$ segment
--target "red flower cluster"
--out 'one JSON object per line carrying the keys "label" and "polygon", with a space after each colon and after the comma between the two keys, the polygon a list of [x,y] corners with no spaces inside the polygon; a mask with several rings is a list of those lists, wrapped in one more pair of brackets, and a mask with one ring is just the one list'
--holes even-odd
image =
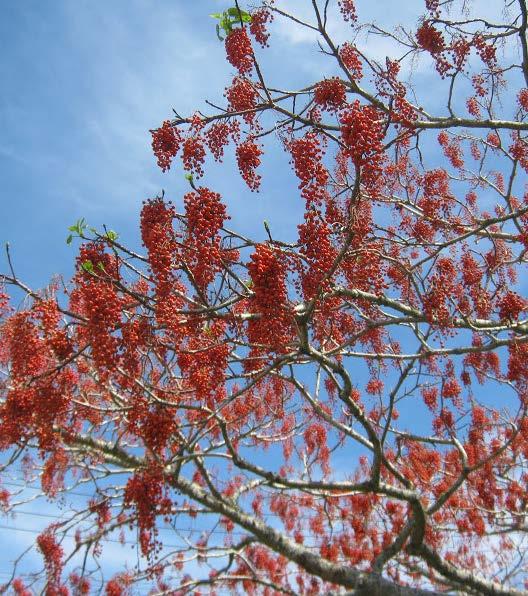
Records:
{"label": "red flower cluster", "polygon": [[177,128],[172,126],[169,120],[163,121],[162,128],[151,131],[152,137],[152,148],[157,160],[158,166],[164,171],[170,169],[171,161],[177,154],[179,150],[182,141],[181,136]]}
{"label": "red flower cluster", "polygon": [[457,168],[462,168],[464,165],[462,150],[461,148],[459,139],[456,138],[450,139],[448,135],[444,130],[438,136],[438,143],[442,146],[444,154],[449,160],[453,167]]}
{"label": "red flower cluster", "polygon": [[528,89],[524,88],[518,93],[517,99],[519,104],[523,109],[528,111]]}
{"label": "red flower cluster", "polygon": [[254,295],[252,301],[258,312],[264,311],[268,314],[272,314],[275,310],[283,307],[287,299],[287,293],[285,281],[286,268],[284,264],[277,254],[275,250],[266,244],[259,244],[251,256],[251,260],[247,267],[252,281],[252,288]]}
{"label": "red flower cluster", "polygon": [[341,115],[341,132],[343,141],[346,146],[346,153],[352,160],[356,167],[368,166],[367,170],[375,176],[380,172],[383,149],[383,122],[381,113],[371,105],[362,106],[356,99],[351,106]]}
{"label": "red flower cluster", "polygon": [[307,427],[304,433],[304,438],[306,447],[306,451],[308,455],[316,452],[323,468],[328,462],[329,455],[330,453],[327,444],[327,433],[325,427],[319,421]]}
{"label": "red flower cluster", "polygon": [[467,99],[466,104],[467,109],[469,113],[473,116],[477,118],[480,117],[481,113],[480,111],[480,107],[476,98],[477,97],[471,97]]}
{"label": "red flower cluster", "polygon": [[159,323],[173,330],[178,328],[178,309],[182,307],[182,302],[174,290],[182,290],[182,288],[174,273],[175,266],[181,257],[173,228],[174,208],[170,203],[166,204],[161,198],[155,198],[147,201],[143,206],[141,214],[141,232],[143,243],[147,250],[149,263],[156,286],[156,313]]}
{"label": "red flower cluster", "polygon": [[260,157],[263,153],[262,149],[250,136],[248,139],[236,147],[236,154],[238,166],[241,175],[251,191],[257,191],[260,186],[261,176],[256,173],[256,168],[260,165],[261,161]]}
{"label": "red flower cluster", "polygon": [[259,319],[251,319],[248,324],[248,338],[251,343],[268,345],[275,349],[285,349],[290,326],[287,308],[286,266],[278,253],[267,244],[258,244],[247,267],[251,278],[253,295],[250,304],[251,311],[260,315]]}
{"label": "red flower cluster", "polygon": [[139,540],[142,554],[152,558],[160,547],[156,540],[157,535],[156,522],[156,517],[170,510],[171,502],[163,493],[164,480],[161,474],[155,469],[139,471],[129,478],[124,491],[123,502],[125,507],[134,507],[140,532]]}
{"label": "red flower cluster", "polygon": [[60,327],[61,314],[58,307],[57,301],[53,298],[48,300],[42,300],[36,303],[33,308],[36,319],[40,321],[44,337],[53,354],[60,360],[64,360],[70,356],[73,350],[71,341],[67,334],[66,330]]}
{"label": "red flower cluster", "polygon": [[491,44],[486,42],[485,38],[480,34],[476,34],[473,38],[473,44],[477,51],[477,52],[481,59],[488,68],[493,69],[496,64],[496,47]]}
{"label": "red flower cluster", "polygon": [[522,311],[526,310],[528,304],[526,300],[514,292],[508,292],[499,300],[499,316],[501,320],[505,320],[516,321]]}
{"label": "red flower cluster", "polygon": [[28,589],[20,578],[15,578],[12,583],[12,588],[15,596],[33,596],[33,592]]}
{"label": "red flower cluster", "polygon": [[457,270],[452,260],[447,257],[440,257],[436,264],[436,271],[431,278],[429,291],[423,299],[424,311],[429,321],[434,322],[441,326],[447,325],[451,319],[450,308],[450,300],[456,296],[456,284]]}
{"label": "red flower cluster", "polygon": [[268,41],[270,35],[267,30],[267,24],[273,20],[273,15],[269,9],[265,7],[258,9],[251,14],[250,32],[258,43],[263,47],[269,47]]}
{"label": "red flower cluster", "polygon": [[50,527],[37,537],[36,543],[43,556],[47,575],[47,581],[46,596],[68,596],[68,591],[66,587],[62,585],[60,580],[63,567],[63,549],[57,541],[52,529]]}
{"label": "red flower cluster", "polygon": [[225,47],[228,61],[238,70],[241,75],[247,75],[252,71],[254,63],[254,54],[250,39],[245,28],[234,28],[227,36],[225,40]]}
{"label": "red flower cluster", "polygon": [[509,151],[512,157],[517,160],[523,169],[528,172],[528,144],[526,140],[519,137],[514,139],[514,143],[510,146]]}
{"label": "red flower cluster", "polygon": [[[330,270],[335,260],[336,255],[336,251],[331,242],[330,237],[330,231],[326,223],[321,221],[314,209],[310,209],[305,216],[305,223],[298,225],[299,235],[299,241],[302,246],[302,251],[304,256],[308,263],[308,267],[301,274],[302,288],[305,299],[311,299],[318,293],[322,281]],[[323,288],[324,290],[328,284],[328,280]]]}
{"label": "red flower cluster", "polygon": [[[77,275],[77,288],[72,294],[72,300],[78,300],[82,315],[87,319],[86,328],[80,335],[85,335],[91,347],[93,359],[101,374],[106,374],[117,365],[119,358],[117,351],[119,342],[112,334],[120,325],[123,299],[117,292],[114,282],[119,276],[117,258],[105,252],[105,245],[98,241],[81,246],[77,262],[80,270]],[[87,262],[92,263],[93,273],[88,272],[80,267]]]}
{"label": "red flower cluster", "polygon": [[339,3],[340,10],[344,20],[347,22],[357,22],[357,16],[355,4],[354,0],[339,0],[338,5]]}
{"label": "red flower cluster", "polygon": [[198,178],[203,177],[203,165],[205,161],[206,152],[205,151],[203,139],[197,135],[186,137],[183,146],[182,158],[184,169],[191,172]]}
{"label": "red flower cluster", "polygon": [[455,40],[452,44],[450,53],[452,58],[454,67],[458,70],[462,70],[464,67],[469,57],[471,50],[471,45],[468,39],[460,38]]}
{"label": "red flower cluster", "polygon": [[486,138],[486,141],[491,147],[496,148],[500,148],[501,144],[501,141],[499,135],[495,133],[489,132]]}
{"label": "red flower cluster", "polygon": [[175,216],[175,209],[171,203],[165,203],[161,198],[150,199],[144,203],[141,213],[140,227],[143,244],[148,251],[150,268],[160,287],[171,282],[174,263],[177,253],[177,245],[173,225],[173,220]]}
{"label": "red flower cluster", "polygon": [[[226,89],[225,94],[226,98],[227,98],[230,110],[237,112],[242,112],[248,110],[252,110],[257,106],[258,93],[251,81],[244,77],[237,76],[233,80],[230,86]],[[249,124],[253,123],[255,116],[255,112],[250,112],[243,115],[244,120]]]}
{"label": "red flower cluster", "polygon": [[228,145],[229,141],[230,127],[226,122],[221,121],[213,124],[209,127],[205,134],[207,145],[216,162],[217,161],[222,161],[224,153],[224,148]]}
{"label": "red flower cluster", "polygon": [[422,25],[418,29],[416,33],[417,41],[418,45],[423,49],[434,55],[439,53],[446,49],[445,42],[442,33],[435,28],[429,21],[424,21]]}
{"label": "red flower cluster", "polygon": [[339,55],[342,61],[352,76],[354,80],[359,81],[362,77],[362,63],[356,48],[353,44],[346,42],[339,48]]}
{"label": "red flower cluster", "polygon": [[224,205],[219,194],[215,193],[204,187],[200,187],[197,191],[186,194],[184,200],[187,225],[187,240],[185,244],[185,259],[199,289],[203,291],[221,268],[223,255],[220,246],[221,239],[219,232],[228,216]]}
{"label": "red flower cluster", "polygon": [[292,162],[296,174],[300,181],[299,188],[301,189],[303,198],[311,205],[320,205],[325,194],[324,186],[326,185],[329,179],[329,174],[322,162],[322,158],[324,154],[320,136],[314,131],[310,131],[301,138],[291,141],[288,145],[292,158]]}
{"label": "red flower cluster", "polygon": [[212,409],[225,398],[225,373],[230,350],[229,346],[224,340],[226,331],[224,321],[217,321],[202,328],[201,332],[195,332],[194,336],[188,338],[186,350],[181,350],[178,356],[177,361],[189,387],[195,392],[195,398],[205,407]]}
{"label": "red flower cluster", "polygon": [[132,582],[131,574],[126,573],[122,573],[115,576],[110,580],[106,583],[105,592],[106,596],[125,596],[129,594],[129,587]]}
{"label": "red flower cluster", "polygon": [[340,109],[346,101],[346,87],[342,80],[337,77],[323,80],[315,86],[314,95],[314,101],[317,105],[321,106],[323,110],[334,112]]}
{"label": "red flower cluster", "polygon": [[91,584],[89,578],[79,576],[77,573],[71,573],[69,577],[69,581],[73,589],[74,596],[84,596],[90,594]]}

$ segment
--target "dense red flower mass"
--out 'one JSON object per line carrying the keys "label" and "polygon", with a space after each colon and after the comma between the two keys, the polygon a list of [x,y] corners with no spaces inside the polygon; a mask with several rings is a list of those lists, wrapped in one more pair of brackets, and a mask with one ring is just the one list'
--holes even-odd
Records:
{"label": "dense red flower mass", "polygon": [[[245,77],[235,77],[231,85],[226,90],[225,94],[228,100],[230,108],[234,111],[244,111],[253,110],[257,104],[258,93],[253,83]],[[244,115],[244,120],[250,124],[253,122],[255,116],[255,112],[250,112]]]}
{"label": "dense red flower mass", "polygon": [[157,160],[159,166],[164,172],[170,168],[171,161],[178,153],[181,143],[181,137],[179,132],[168,120],[163,122],[162,127],[152,132],[152,148]]}
{"label": "dense red flower mass", "polygon": [[253,68],[253,51],[250,39],[245,28],[234,28],[228,35],[225,40],[225,47],[228,61],[238,70],[241,75],[249,75]]}
{"label": "dense red flower mass", "polygon": [[[37,533],[34,558],[9,549],[2,569],[19,556],[0,592],[20,596],[195,594],[402,595],[453,593],[492,596],[520,596],[528,590],[528,551],[523,547],[528,523],[528,301],[525,278],[528,244],[528,113],[526,21],[522,3],[502,2],[485,10],[477,2],[425,0],[418,20],[394,29],[384,23],[385,7],[381,2],[376,23],[363,23],[361,1],[305,2],[300,15],[269,0],[258,6],[242,0],[211,15],[227,55],[224,82],[197,111],[181,116],[169,97],[164,124],[151,131],[153,153],[162,172],[172,169],[159,196],[144,201],[139,217],[140,243],[129,229],[121,234],[77,220],[66,242],[78,251],[71,279],[54,278],[48,287],[34,290],[16,274],[20,270],[10,251],[0,283],[0,513],[30,515],[52,524]],[[390,55],[380,61],[379,40]],[[43,498],[47,509],[28,509]]]}
{"label": "dense red flower mass", "polygon": [[248,186],[253,191],[259,190],[261,176],[255,172],[261,162],[260,158],[263,153],[262,149],[252,138],[248,138],[237,146],[236,151],[236,156],[240,174]]}
{"label": "dense red flower mass", "polygon": [[346,102],[346,88],[343,82],[339,78],[335,77],[330,79],[326,79],[317,84],[314,91],[314,102],[326,110],[331,111],[337,111]]}
{"label": "dense red flower mass", "polygon": [[445,42],[442,33],[426,20],[417,31],[416,35],[419,46],[432,54],[437,54],[441,52],[445,49]]}
{"label": "dense red flower mass", "polygon": [[362,77],[363,68],[362,67],[362,63],[356,48],[353,44],[347,42],[340,47],[339,51],[339,55],[344,64],[352,76],[356,80],[360,80]]}
{"label": "dense red flower mass", "polygon": [[223,251],[220,246],[221,238],[219,233],[226,219],[228,218],[225,205],[221,202],[219,194],[213,192],[206,188],[200,187],[197,192],[192,192],[185,195],[184,199],[188,236],[185,244],[186,252],[185,261],[193,275],[197,287],[203,291],[222,268]]}

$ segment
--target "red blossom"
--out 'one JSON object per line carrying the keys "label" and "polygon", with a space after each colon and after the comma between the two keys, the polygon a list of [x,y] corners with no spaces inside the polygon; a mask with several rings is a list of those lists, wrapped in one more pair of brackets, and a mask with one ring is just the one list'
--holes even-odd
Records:
{"label": "red blossom", "polygon": [[249,138],[239,145],[236,150],[237,161],[240,173],[245,182],[252,191],[257,191],[260,186],[261,176],[255,172],[261,162],[260,158],[263,153],[262,148],[251,138]]}
{"label": "red blossom", "polygon": [[246,28],[234,28],[227,36],[225,40],[225,47],[228,61],[238,70],[241,75],[248,75],[253,69],[253,64],[254,56],[252,46]]}
{"label": "red blossom", "polygon": [[317,105],[321,106],[322,109],[329,111],[336,111],[342,107],[346,100],[346,88],[344,83],[337,76],[332,78],[323,80],[315,86],[314,95],[314,100]]}
{"label": "red blossom", "polygon": [[164,171],[170,169],[171,161],[177,154],[180,148],[182,140],[180,133],[177,128],[171,125],[170,121],[167,120],[163,122],[162,127],[151,132],[152,136],[152,148],[157,160],[158,166]]}

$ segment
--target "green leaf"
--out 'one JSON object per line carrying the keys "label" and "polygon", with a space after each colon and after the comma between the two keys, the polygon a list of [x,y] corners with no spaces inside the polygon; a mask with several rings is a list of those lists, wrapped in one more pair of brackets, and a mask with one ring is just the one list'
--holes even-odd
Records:
{"label": "green leaf", "polygon": [[211,17],[218,20],[222,19],[224,15],[222,14],[224,13],[214,13],[209,15]]}
{"label": "green leaf", "polygon": [[243,16],[248,14],[248,13],[235,7],[234,7],[227,9],[227,13],[231,16],[238,17],[241,15]]}
{"label": "green leaf", "polygon": [[239,10],[235,7],[231,7],[233,8],[228,9],[227,14],[232,17],[234,22],[244,22],[248,23],[251,22],[252,18],[250,14],[242,10]]}
{"label": "green leaf", "polygon": [[105,265],[101,262],[100,262],[98,263],[97,264],[97,268],[102,271],[104,272],[105,271],[104,266]]}
{"label": "green leaf", "polygon": [[220,41],[224,41],[224,39],[220,34],[220,28],[218,24],[216,26],[216,32],[217,36]]}
{"label": "green leaf", "polygon": [[68,227],[69,232],[70,231],[75,232],[79,235],[82,235],[83,231],[87,226],[86,222],[84,218],[80,218],[74,225]]}
{"label": "green leaf", "polygon": [[111,241],[115,241],[119,236],[119,234],[113,230],[108,230],[105,236]]}
{"label": "green leaf", "polygon": [[84,261],[81,265],[81,268],[85,271],[89,273],[93,273],[94,272],[94,268],[93,264],[90,260],[86,260],[88,261]]}
{"label": "green leaf", "polygon": [[219,27],[224,30],[225,33],[228,34],[231,32],[232,28],[232,22],[230,18],[226,15],[225,15],[219,24]]}
{"label": "green leaf", "polygon": [[66,240],[66,242],[69,246],[71,244],[73,239],[73,235],[71,234],[69,234]]}

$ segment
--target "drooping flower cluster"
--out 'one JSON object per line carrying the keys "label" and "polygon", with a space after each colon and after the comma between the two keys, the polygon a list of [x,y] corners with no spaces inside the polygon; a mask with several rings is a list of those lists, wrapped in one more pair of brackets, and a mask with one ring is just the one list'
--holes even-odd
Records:
{"label": "drooping flower cluster", "polygon": [[450,138],[448,134],[443,130],[438,136],[438,143],[442,146],[444,154],[448,159],[453,167],[459,169],[464,166],[463,154],[459,139],[455,137]]}
{"label": "drooping flower cluster", "polygon": [[528,142],[524,139],[518,136],[515,136],[513,144],[509,147],[509,151],[512,157],[519,162],[520,166],[528,173]]}
{"label": "drooping flower cluster", "polygon": [[524,88],[519,91],[517,98],[519,104],[524,110],[528,111],[528,88]]}
{"label": "drooping flower cluster", "polygon": [[312,299],[320,289],[326,290],[329,284],[330,279],[329,275],[337,254],[330,238],[330,230],[325,221],[321,220],[316,210],[310,208],[305,215],[305,223],[298,225],[299,235],[299,241],[302,247],[302,253],[308,265],[302,269],[301,276],[302,289],[305,299]]}
{"label": "drooping flower cluster", "polygon": [[179,320],[178,311],[182,306],[182,301],[178,294],[183,289],[175,273],[176,268],[181,257],[173,225],[175,214],[174,208],[170,203],[166,203],[160,198],[154,198],[144,203],[141,213],[141,234],[143,243],[147,250],[149,263],[155,285],[156,303],[156,314],[159,324],[175,331],[179,328]]}
{"label": "drooping flower cluster", "polygon": [[273,15],[268,7],[263,7],[254,11],[251,16],[250,32],[258,43],[263,47],[269,47],[268,41],[270,35],[267,29],[267,25],[273,20]]}
{"label": "drooping flower cluster", "polygon": [[77,276],[77,286],[70,296],[73,309],[80,309],[80,313],[87,319],[85,328],[79,331],[80,337],[86,340],[91,347],[93,360],[99,371],[103,375],[114,369],[119,360],[118,351],[119,342],[114,333],[120,325],[122,312],[123,298],[118,292],[115,283],[119,278],[119,272],[117,258],[106,252],[104,244],[100,241],[95,241],[81,246],[77,260],[79,270]]}
{"label": "drooping flower cluster", "polygon": [[482,61],[488,68],[493,69],[496,65],[497,60],[496,55],[496,47],[490,43],[487,42],[482,34],[478,33],[473,36],[473,45],[475,48]]}
{"label": "drooping flower cluster", "polygon": [[342,61],[352,76],[355,81],[359,81],[362,77],[362,63],[358,52],[354,45],[346,41],[339,49],[339,55]]}
{"label": "drooping flower cluster", "polygon": [[223,254],[220,246],[221,238],[219,233],[226,219],[228,219],[225,206],[222,202],[219,194],[215,193],[204,187],[199,187],[196,192],[191,192],[185,195],[184,199],[187,229],[187,236],[185,244],[185,261],[190,270],[199,289],[203,291],[221,269]]}
{"label": "drooping flower cluster", "polygon": [[[257,104],[258,94],[252,82],[245,77],[237,76],[233,80],[230,86],[226,89],[225,94],[230,110],[237,112],[244,112],[248,110],[253,110]],[[251,111],[243,115],[244,120],[249,124],[253,123],[256,113]]]}
{"label": "drooping flower cluster", "polygon": [[58,542],[52,528],[49,528],[37,537],[36,543],[44,559],[47,576],[47,581],[46,596],[68,596],[69,592],[66,587],[61,584],[61,575],[63,567],[63,549]]}
{"label": "drooping flower cluster", "polygon": [[171,161],[177,154],[180,148],[182,140],[179,130],[171,125],[170,121],[166,120],[159,129],[152,131],[152,148],[157,160],[158,166],[164,171],[170,169]]}
{"label": "drooping flower cluster", "polygon": [[457,282],[456,284],[457,271],[452,259],[445,257],[440,257],[436,264],[436,270],[431,278],[429,291],[423,298],[424,309],[429,321],[433,322],[441,326],[447,326],[451,318],[452,300],[457,294]]}
{"label": "drooping flower cluster", "polygon": [[147,470],[138,471],[130,477],[125,488],[123,500],[125,507],[134,507],[137,517],[139,532],[139,542],[142,554],[147,557],[154,557],[161,547],[157,540],[156,516],[165,514],[170,510],[172,503],[165,493],[164,488],[165,484],[161,473],[154,467]]}
{"label": "drooping flower cluster", "polygon": [[288,145],[296,175],[300,181],[299,186],[302,196],[309,205],[320,205],[326,196],[325,186],[329,179],[329,173],[322,161],[324,150],[320,136],[314,131],[310,131],[300,138],[292,140]]}
{"label": "drooping flower cluster", "polygon": [[225,47],[228,61],[238,70],[241,75],[249,75],[253,69],[254,59],[253,48],[245,27],[235,28],[227,35],[225,41]]}
{"label": "drooping flower cluster", "polygon": [[432,23],[428,21],[424,21],[417,31],[416,34],[418,45],[423,49],[434,55],[443,51],[446,47],[444,38],[441,32],[436,29]]}
{"label": "drooping flower cluster", "polygon": [[221,162],[224,154],[224,149],[229,143],[230,126],[225,122],[221,121],[213,124],[209,127],[205,133],[206,142],[209,149],[215,160]]}
{"label": "drooping flower cluster", "polygon": [[357,16],[355,2],[354,0],[340,0],[338,2],[343,19],[347,22],[351,22],[353,23],[357,21]]}
{"label": "drooping flower cluster", "polygon": [[346,87],[342,80],[337,77],[332,77],[334,78],[325,79],[317,84],[314,91],[314,102],[323,109],[332,112],[339,110],[344,104],[346,100]]}
{"label": "drooping flower cluster", "polygon": [[517,320],[521,312],[527,309],[528,305],[527,301],[517,294],[517,293],[509,291],[500,299],[499,306],[499,315],[501,320],[508,320],[513,321]]}
{"label": "drooping flower cluster", "polygon": [[204,172],[203,167],[206,155],[203,138],[199,135],[191,135],[186,138],[183,143],[182,158],[184,169],[192,173],[198,178],[202,177]]}
{"label": "drooping flower cluster", "polygon": [[383,120],[379,111],[371,105],[361,105],[359,100],[355,100],[351,106],[344,111],[340,118],[342,139],[346,146],[345,152],[352,160],[356,168],[362,168],[366,181],[379,175],[383,151]]}
{"label": "drooping flower cluster", "polygon": [[227,362],[230,350],[229,344],[223,341],[226,329],[224,321],[216,321],[212,323],[199,325],[193,335],[187,338],[186,346],[178,355],[178,365],[181,370],[188,388],[194,392],[194,396],[200,405],[211,410],[224,399],[226,394],[225,381]]}
{"label": "drooping flower cluster", "polygon": [[250,302],[251,311],[259,316],[259,318],[251,319],[248,324],[248,337],[251,344],[262,344],[271,346],[275,350],[284,350],[290,327],[287,305],[286,269],[284,261],[276,250],[266,244],[258,244],[247,267],[252,283],[253,295]]}
{"label": "drooping flower cluster", "polygon": [[255,172],[261,162],[260,158],[263,153],[262,148],[249,136],[245,141],[239,144],[236,149],[236,155],[238,167],[241,175],[243,179],[252,191],[256,191],[260,188],[261,176]]}

